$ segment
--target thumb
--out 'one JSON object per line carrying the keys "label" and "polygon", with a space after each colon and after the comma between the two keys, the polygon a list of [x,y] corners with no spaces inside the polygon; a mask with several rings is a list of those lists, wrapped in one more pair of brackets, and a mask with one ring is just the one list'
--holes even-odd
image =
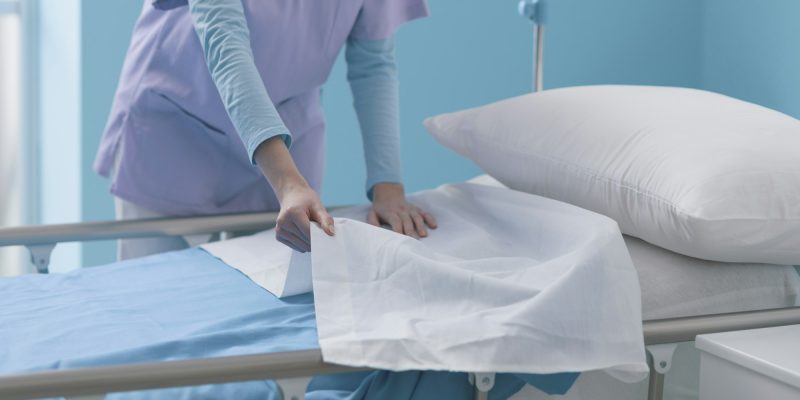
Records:
{"label": "thumb", "polygon": [[321,225],[322,229],[329,235],[332,236],[335,234],[334,221],[333,219],[323,207],[315,207],[312,211],[312,218]]}

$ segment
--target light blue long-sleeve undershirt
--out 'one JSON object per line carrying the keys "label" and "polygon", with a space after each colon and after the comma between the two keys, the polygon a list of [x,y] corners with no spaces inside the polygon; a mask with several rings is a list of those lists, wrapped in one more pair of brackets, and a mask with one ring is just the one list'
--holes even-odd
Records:
{"label": "light blue long-sleeve undershirt", "polygon": [[[266,140],[282,134],[287,145],[291,145],[291,134],[281,119],[265,88],[253,59],[248,28],[241,0],[189,0],[190,11],[211,75],[234,126],[243,140],[251,161],[258,146]],[[367,170],[366,190],[369,198],[374,184],[384,182],[401,183],[399,132],[399,95],[396,65],[394,55],[394,42],[392,38],[384,40],[349,39],[346,46],[345,57],[348,67],[348,77],[353,95],[355,108],[361,129]]]}

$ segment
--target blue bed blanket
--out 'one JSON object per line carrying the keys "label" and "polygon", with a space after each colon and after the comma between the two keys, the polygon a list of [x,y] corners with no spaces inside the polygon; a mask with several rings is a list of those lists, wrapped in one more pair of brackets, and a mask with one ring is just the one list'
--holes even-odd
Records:
{"label": "blue bed blanket", "polygon": [[[67,274],[33,275],[0,279],[0,375],[45,370],[275,352],[318,348],[313,299],[311,294],[279,299],[255,284],[242,274],[200,249],[192,249],[75,271]],[[369,398],[432,399],[447,394],[447,398],[469,398],[471,390],[465,374],[440,372],[375,372],[343,374],[315,378],[309,388],[308,399],[351,399]],[[270,380],[115,394],[111,398],[210,398],[262,399],[279,398],[276,386]],[[506,398],[528,382],[549,393],[564,393],[572,384],[578,374],[524,376],[501,374],[490,398]]]}

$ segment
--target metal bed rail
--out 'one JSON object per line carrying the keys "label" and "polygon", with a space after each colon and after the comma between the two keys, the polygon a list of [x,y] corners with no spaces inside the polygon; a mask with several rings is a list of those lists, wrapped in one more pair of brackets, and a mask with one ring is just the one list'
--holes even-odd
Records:
{"label": "metal bed rail", "polygon": [[202,359],[133,364],[74,369],[59,371],[45,371],[13,376],[0,377],[0,398],[8,400],[53,397],[82,396],[138,390],[267,379],[275,380],[297,378],[322,374],[365,371],[365,368],[354,368],[325,363],[319,350],[308,350],[276,353],[247,355]]}
{"label": "metal bed rail", "polygon": [[[367,369],[342,366],[323,362],[320,350],[299,351],[190,360],[84,368],[60,371],[48,371],[0,377],[0,398],[9,400],[59,396],[78,396],[136,390],[265,379],[287,379],[334,373],[363,371]],[[699,334],[732,330],[751,329],[794,324],[800,324],[800,307],[667,319],[644,322],[645,343],[649,345],[693,340]]]}
{"label": "metal bed rail", "polygon": [[148,238],[205,234],[220,234],[224,239],[239,233],[248,233],[274,228],[277,212],[262,212],[260,213],[246,213],[193,217],[178,217],[77,223],[6,228],[0,229],[0,247],[9,246],[24,246],[29,250],[32,262],[40,273],[47,273],[50,261],[50,256],[57,243],[142,238]]}
{"label": "metal bed rail", "polygon": [[90,222],[50,225],[13,227],[0,229],[0,247],[19,245],[24,246],[59,243],[136,238],[146,238],[214,233],[230,231],[237,232],[265,230],[274,226],[277,216],[276,212],[262,212],[258,213],[247,213],[192,217],[175,217],[146,219]]}

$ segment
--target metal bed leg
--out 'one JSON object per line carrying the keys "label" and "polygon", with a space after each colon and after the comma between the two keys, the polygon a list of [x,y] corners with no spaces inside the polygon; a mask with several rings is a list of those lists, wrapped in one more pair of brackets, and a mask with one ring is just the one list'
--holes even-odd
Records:
{"label": "metal bed leg", "polygon": [[45,244],[27,245],[27,248],[30,253],[31,261],[35,266],[39,274],[44,274],[48,273],[48,269],[52,252],[56,246],[56,243]]}
{"label": "metal bed leg", "polygon": [[665,377],[664,374],[659,373],[651,367],[649,379],[648,394],[648,400],[663,400],[664,380]]}
{"label": "metal bed leg", "polygon": [[672,359],[678,344],[662,344],[650,345],[646,347],[648,355],[648,362],[650,369],[648,392],[648,400],[663,400],[665,375],[672,366]]}
{"label": "metal bed leg", "polygon": [[468,376],[470,383],[475,386],[475,400],[488,400],[488,393],[493,387],[495,383],[495,373],[470,373]]}
{"label": "metal bed leg", "polygon": [[305,393],[312,377],[299,377],[301,378],[281,379],[276,381],[281,391],[281,398],[284,400],[304,400]]}

